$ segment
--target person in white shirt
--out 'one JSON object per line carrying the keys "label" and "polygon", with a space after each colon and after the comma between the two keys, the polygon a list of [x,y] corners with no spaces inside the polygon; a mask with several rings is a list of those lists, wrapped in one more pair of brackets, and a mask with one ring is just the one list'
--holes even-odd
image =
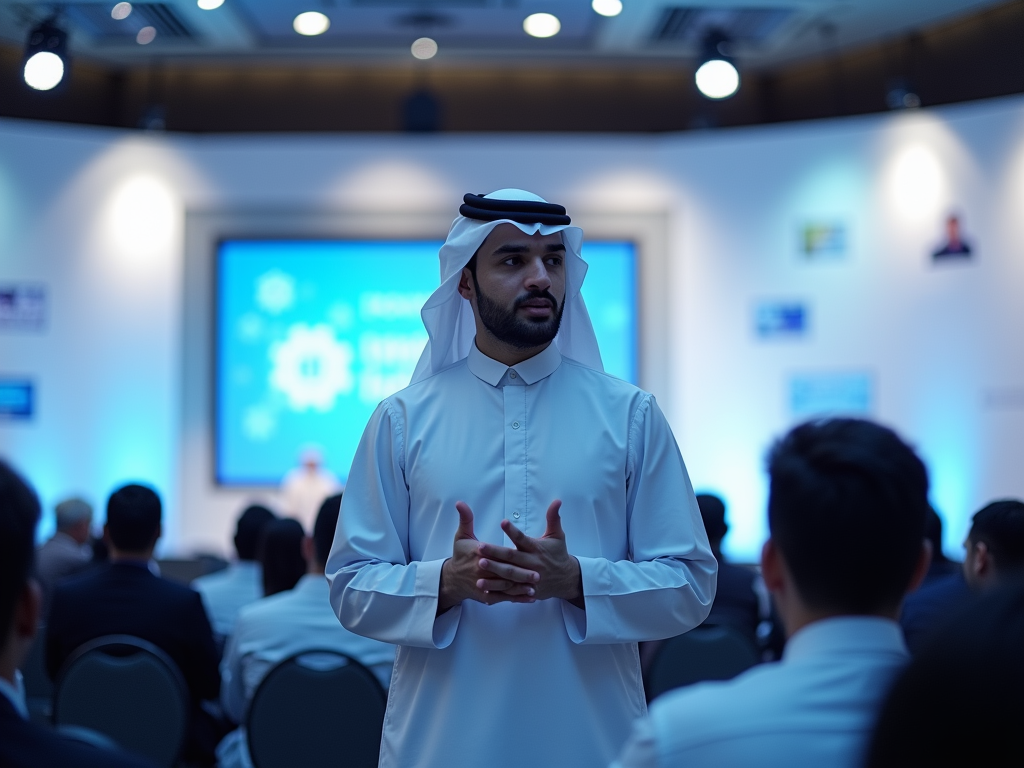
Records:
{"label": "person in white shirt", "polygon": [[92,506],[81,498],[68,498],[55,505],[56,533],[38,549],[36,556],[36,575],[43,589],[44,598],[42,620],[46,620],[54,586],[60,580],[81,571],[92,562],[92,550],[89,544],[93,514]]}
{"label": "person in white shirt", "polygon": [[[328,585],[324,575],[324,564],[331,548],[342,496],[336,495],[324,501],[315,522],[313,536],[303,539],[303,552],[308,565],[308,573],[292,588],[253,603],[240,612],[221,665],[221,702],[226,715],[237,723],[244,723],[250,703],[260,683],[274,665],[304,650],[334,650],[352,657],[369,668],[386,689],[389,683],[395,656],[394,646],[351,633],[339,624],[330,607]],[[223,768],[251,768],[244,726],[227,735],[217,748],[218,764]]]}
{"label": "person in white shirt", "polygon": [[580,255],[582,234],[561,208],[523,190],[503,190],[484,197],[468,195],[441,251],[442,283],[421,311],[429,339],[409,387],[383,401],[372,416],[355,455],[327,571],[334,610],[350,631],[399,645],[382,741],[380,765],[448,768],[473,762],[493,768],[605,766],[626,739],[631,721],[646,709],[636,642],[674,636],[703,622],[714,596],[716,567],[683,461],[665,418],[650,394],[604,373],[597,344],[580,290],[587,267]]}
{"label": "person in white shirt", "polygon": [[258,547],[265,525],[277,517],[263,505],[250,505],[237,520],[234,542],[238,559],[223,570],[197,578],[191,582],[191,587],[201,594],[203,604],[215,634],[222,643],[232,633],[237,616],[241,608],[263,597],[262,576],[258,556]]}
{"label": "person in white shirt", "polygon": [[775,445],[769,456],[770,491],[768,509],[770,536],[762,551],[762,572],[789,637],[781,661],[755,667],[731,681],[702,683],[665,694],[652,702],[650,716],[637,722],[615,768],[671,768],[689,766],[784,768],[859,768],[869,735],[888,686],[909,658],[897,619],[904,596],[923,580],[930,561],[930,545],[926,539],[928,480],[925,468],[913,451],[893,431],[864,420],[837,419],[800,425]]}
{"label": "person in white shirt", "polygon": [[280,491],[282,508],[285,515],[297,519],[307,531],[311,530],[321,504],[326,498],[343,490],[342,485],[336,475],[322,466],[324,458],[318,449],[309,446],[300,453],[300,466],[289,471],[282,481]]}

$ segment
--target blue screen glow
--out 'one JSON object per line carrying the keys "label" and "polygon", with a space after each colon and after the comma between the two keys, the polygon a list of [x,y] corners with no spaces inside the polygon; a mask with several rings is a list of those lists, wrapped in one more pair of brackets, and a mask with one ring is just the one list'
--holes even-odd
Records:
{"label": "blue screen glow", "polygon": [[[334,241],[236,240],[220,243],[217,267],[216,477],[220,484],[276,485],[295,464],[303,446],[315,445],[323,451],[326,465],[344,479],[366,422],[380,400],[406,386],[427,338],[418,312],[438,283],[438,241]],[[583,289],[608,373],[635,383],[637,378],[635,249],[631,242],[596,242],[585,245],[583,255],[590,266]]]}

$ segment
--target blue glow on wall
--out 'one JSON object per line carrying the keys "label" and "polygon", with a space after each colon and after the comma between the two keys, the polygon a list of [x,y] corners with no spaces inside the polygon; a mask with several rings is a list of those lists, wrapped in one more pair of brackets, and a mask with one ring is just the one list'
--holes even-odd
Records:
{"label": "blue glow on wall", "polygon": [[[427,338],[419,314],[425,300],[438,284],[437,241],[245,241],[224,241],[219,248],[217,273],[216,476],[220,484],[275,485],[296,462],[302,446],[315,445],[323,449],[327,466],[345,477],[363,429],[379,400],[406,386]],[[636,382],[636,302],[635,249],[631,243],[601,242],[585,245],[583,255],[590,265],[583,292],[609,373]]]}

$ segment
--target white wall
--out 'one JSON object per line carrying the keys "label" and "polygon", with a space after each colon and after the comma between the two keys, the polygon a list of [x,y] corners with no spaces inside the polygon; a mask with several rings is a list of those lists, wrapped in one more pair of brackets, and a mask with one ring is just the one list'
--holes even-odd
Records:
{"label": "white wall", "polygon": [[[531,188],[575,211],[665,213],[670,225],[668,260],[672,305],[664,354],[675,374],[671,391],[659,391],[697,487],[721,491],[729,503],[734,532],[726,543],[736,556],[753,558],[763,536],[763,452],[790,423],[784,386],[791,371],[839,368],[872,370],[877,388],[876,416],[914,441],[932,469],[935,502],[947,520],[947,549],[954,554],[970,513],[995,496],[1024,496],[1024,306],[1017,298],[1024,283],[1024,99],[1016,98],[913,113],[699,134],[643,137],[377,136],[168,136],[0,120],[0,282],[39,280],[49,285],[52,318],[46,334],[0,333],[0,374],[29,374],[37,380],[38,416],[31,424],[0,423],[0,449],[35,482],[48,509],[61,495],[78,491],[99,502],[120,482],[141,478],[161,488],[167,504],[167,551],[227,545],[234,509],[222,503],[181,502],[182,401],[183,227],[185,210],[433,211],[456,207],[463,193],[512,186]],[[795,251],[796,225],[813,216],[840,217],[851,224],[851,256],[835,264],[802,264]],[[801,299],[811,306],[811,334],[803,341],[759,342],[752,331],[752,306],[758,298]],[[959,211],[978,255],[973,264],[932,267],[928,255],[951,208]]]}

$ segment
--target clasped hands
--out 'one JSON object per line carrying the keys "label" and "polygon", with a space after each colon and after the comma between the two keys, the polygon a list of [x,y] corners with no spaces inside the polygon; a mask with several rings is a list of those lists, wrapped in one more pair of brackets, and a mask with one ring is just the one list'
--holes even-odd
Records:
{"label": "clasped hands", "polygon": [[568,553],[559,513],[561,500],[554,500],[547,510],[545,534],[539,538],[530,538],[508,520],[501,521],[502,529],[514,545],[514,549],[481,542],[474,536],[473,513],[467,504],[460,501],[455,504],[460,519],[453,546],[453,555],[442,565],[437,615],[469,598],[491,606],[503,602],[530,603],[551,598],[562,598],[583,609],[583,600],[580,565],[577,559]]}

